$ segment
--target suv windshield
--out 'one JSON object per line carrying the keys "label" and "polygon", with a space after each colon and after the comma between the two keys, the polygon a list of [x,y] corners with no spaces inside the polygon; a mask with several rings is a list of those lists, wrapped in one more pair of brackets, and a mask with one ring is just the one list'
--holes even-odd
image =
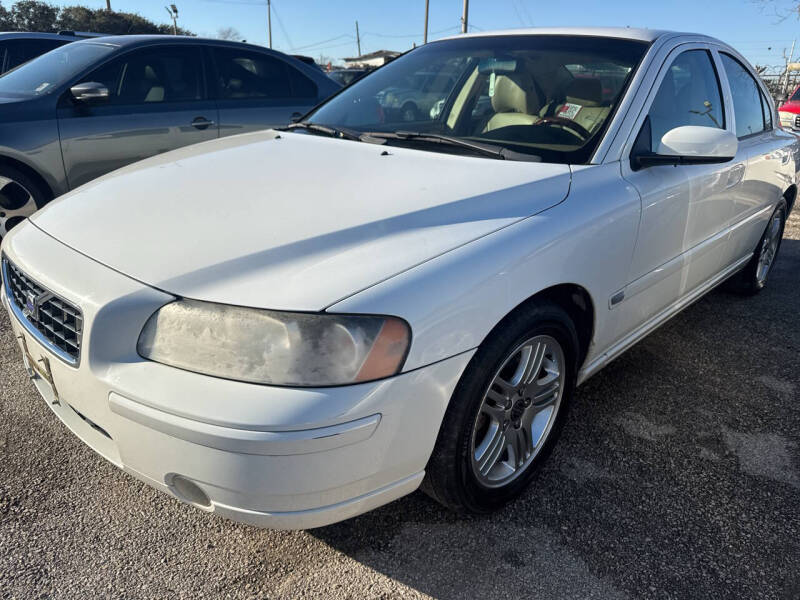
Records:
{"label": "suv windshield", "polygon": [[[309,115],[307,122],[363,133],[384,133],[409,132],[440,135],[504,147],[518,153],[537,155],[547,162],[580,163],[588,161],[648,44],[632,40],[580,36],[506,35],[459,38],[430,43],[401,57],[355,83]],[[455,145],[431,144],[429,149],[450,152],[463,152]],[[420,137],[401,136],[386,143],[417,143]]]}
{"label": "suv windshield", "polygon": [[98,60],[116,50],[116,46],[97,42],[76,42],[55,49],[0,76],[0,95],[8,97],[32,97],[48,94]]}

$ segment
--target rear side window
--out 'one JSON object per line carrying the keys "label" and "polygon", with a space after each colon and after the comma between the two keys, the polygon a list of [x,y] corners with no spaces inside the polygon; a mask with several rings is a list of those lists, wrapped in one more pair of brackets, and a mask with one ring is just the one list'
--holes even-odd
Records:
{"label": "rear side window", "polygon": [[721,53],[721,58],[728,80],[733,100],[737,137],[742,138],[760,133],[771,126],[771,117],[768,113],[769,109],[765,109],[761,91],[753,76],[748,71],[738,60],[727,54]]}
{"label": "rear side window", "polygon": [[166,47],[160,46],[131,52],[101,67],[82,80],[103,83],[109,90],[108,105],[129,105],[154,104],[168,102],[184,102],[204,99],[204,91],[201,54],[198,48],[185,46],[179,47]]}
{"label": "rear side window", "polygon": [[227,99],[250,99],[254,98],[271,99],[292,98],[289,68],[283,61],[268,55],[235,48],[225,48],[217,47],[213,49],[217,71],[217,85],[220,98]]}
{"label": "rear side window", "polygon": [[63,45],[66,41],[56,40],[38,39],[40,40],[10,40],[7,44],[7,55],[6,59],[5,70],[9,70],[18,66],[43,54]]}
{"label": "rear side window", "polygon": [[652,131],[652,145],[657,146],[664,134],[674,128],[687,125],[721,128],[725,126],[719,81],[709,53],[705,50],[689,50],[681,54],[674,60],[661,83],[656,96],[651,106],[649,114]]}
{"label": "rear side window", "polygon": [[292,91],[292,96],[298,98],[306,98],[310,99],[318,97],[318,89],[316,84],[304,74],[290,65],[287,65]]}

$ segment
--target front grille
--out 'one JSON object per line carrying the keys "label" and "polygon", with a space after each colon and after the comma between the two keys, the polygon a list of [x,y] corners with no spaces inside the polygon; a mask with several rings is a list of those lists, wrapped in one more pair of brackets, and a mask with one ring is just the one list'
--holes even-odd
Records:
{"label": "front grille", "polygon": [[37,339],[52,350],[57,356],[74,365],[79,362],[83,322],[82,313],[77,307],[54,294],[33,280],[7,259],[3,257],[2,262],[3,278],[8,298],[12,302],[15,314],[26,322],[29,330]]}
{"label": "front grille", "polygon": [[794,122],[794,128],[799,129],[800,129],[800,114],[796,116]]}

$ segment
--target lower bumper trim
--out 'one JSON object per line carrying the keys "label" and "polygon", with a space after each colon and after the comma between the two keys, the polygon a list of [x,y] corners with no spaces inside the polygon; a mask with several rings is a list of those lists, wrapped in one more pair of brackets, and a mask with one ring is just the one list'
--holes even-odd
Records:
{"label": "lower bumper trim", "polygon": [[153,408],[111,392],[109,396],[109,405],[113,413],[165,434],[193,443],[229,452],[269,456],[299,455],[325,451],[361,442],[372,436],[380,421],[382,415],[376,414],[349,422],[326,427],[303,430],[283,431],[263,431],[231,428],[192,420]]}

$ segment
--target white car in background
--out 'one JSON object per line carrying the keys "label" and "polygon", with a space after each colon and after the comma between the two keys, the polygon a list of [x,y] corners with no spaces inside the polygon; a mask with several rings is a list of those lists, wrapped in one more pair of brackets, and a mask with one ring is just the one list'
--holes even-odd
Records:
{"label": "white car in background", "polygon": [[[744,293],[758,292],[768,279],[797,190],[797,140],[777,126],[773,103],[746,60],[729,46],[707,36],[643,30],[575,28],[475,34],[428,43],[363,78],[287,129],[251,133],[184,148],[116,171],[61,197],[9,233],[1,246],[5,304],[31,379],[56,415],[87,444],[129,474],[204,510],[265,527],[308,528],[343,520],[393,500],[421,487],[447,507],[477,513],[493,510],[521,494],[553,446],[576,387],[670,317],[725,280]],[[413,122],[383,110],[378,99],[399,82],[433,72],[452,72],[440,111],[415,113]],[[624,81],[609,87],[591,73],[624,73]]]}

